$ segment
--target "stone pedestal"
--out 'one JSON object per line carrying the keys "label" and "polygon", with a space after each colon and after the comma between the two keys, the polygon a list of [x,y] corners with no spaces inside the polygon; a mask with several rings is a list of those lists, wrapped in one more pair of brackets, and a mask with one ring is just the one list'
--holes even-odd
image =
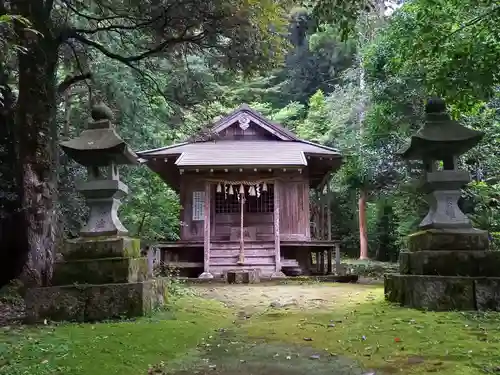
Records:
{"label": "stone pedestal", "polygon": [[399,303],[404,306],[438,311],[457,310],[491,310],[500,311],[500,252],[487,250],[489,245],[487,232],[475,229],[428,229],[409,236],[409,251],[401,252],[399,260],[400,274],[386,274],[384,282],[385,294],[388,301]]}
{"label": "stone pedestal", "polygon": [[251,270],[233,270],[227,271],[227,282],[231,284],[247,284],[256,283],[260,282],[260,276],[258,270],[249,269]]}
{"label": "stone pedestal", "polygon": [[51,287],[29,289],[25,297],[28,322],[37,322],[46,319],[58,321],[64,320],[89,321],[139,316],[149,313],[166,302],[166,283],[160,279],[150,279],[147,256],[141,258],[139,240],[122,236],[109,237],[83,238],[68,241],[63,261],[59,261],[54,264],[54,272]]}

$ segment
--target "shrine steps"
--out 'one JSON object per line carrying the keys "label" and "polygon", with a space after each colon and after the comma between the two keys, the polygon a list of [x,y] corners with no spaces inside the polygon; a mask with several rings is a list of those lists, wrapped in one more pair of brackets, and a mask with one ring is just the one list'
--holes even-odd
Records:
{"label": "shrine steps", "polygon": [[210,271],[216,277],[220,277],[230,270],[235,270],[256,269],[260,270],[260,275],[265,276],[271,275],[276,270],[275,259],[274,241],[260,241],[250,242],[245,242],[244,255],[244,260],[243,264],[238,264],[240,257],[240,246],[239,242],[212,242],[210,252]]}

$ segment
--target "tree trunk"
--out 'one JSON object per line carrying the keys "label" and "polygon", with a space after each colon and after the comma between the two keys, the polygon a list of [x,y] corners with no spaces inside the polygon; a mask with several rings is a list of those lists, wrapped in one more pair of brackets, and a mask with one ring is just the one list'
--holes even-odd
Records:
{"label": "tree trunk", "polygon": [[26,227],[25,218],[21,209],[20,192],[20,168],[16,152],[16,145],[14,115],[15,97],[8,85],[8,79],[9,75],[4,64],[4,54],[0,53],[0,93],[2,97],[0,104],[0,146],[0,242],[1,246],[0,257],[0,287],[6,285],[20,274],[27,259],[27,251],[19,251],[28,247],[24,237],[18,234]]}
{"label": "tree trunk", "polygon": [[358,258],[362,260],[364,259],[368,259],[368,245],[366,215],[366,193],[362,188],[360,191],[360,195],[358,203],[359,217],[359,222],[360,244],[360,258]]}
{"label": "tree trunk", "polygon": [[19,79],[19,94],[15,120],[18,133],[18,157],[22,166],[21,177],[21,201],[27,226],[19,231],[19,235],[25,236],[27,249],[19,249],[27,252],[27,260],[21,278],[25,286],[46,285],[50,282],[55,249],[55,238],[57,223],[55,200],[57,181],[56,155],[54,155],[57,139],[56,122],[56,73],[58,58],[58,41],[54,39],[50,27],[50,19],[42,1],[27,1],[19,0],[13,2],[15,11],[32,22],[34,29],[42,33],[43,37],[24,32],[24,45],[28,50],[18,55]]}

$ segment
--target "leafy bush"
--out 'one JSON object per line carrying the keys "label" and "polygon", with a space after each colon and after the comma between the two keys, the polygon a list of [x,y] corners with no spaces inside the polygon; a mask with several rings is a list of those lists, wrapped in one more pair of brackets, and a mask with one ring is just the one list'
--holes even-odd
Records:
{"label": "leafy bush", "polygon": [[356,274],[356,275],[364,277],[378,278],[382,278],[384,274],[389,273],[394,273],[398,272],[399,268],[398,263],[384,262],[375,261],[367,260],[365,261],[348,259],[343,261],[350,273]]}

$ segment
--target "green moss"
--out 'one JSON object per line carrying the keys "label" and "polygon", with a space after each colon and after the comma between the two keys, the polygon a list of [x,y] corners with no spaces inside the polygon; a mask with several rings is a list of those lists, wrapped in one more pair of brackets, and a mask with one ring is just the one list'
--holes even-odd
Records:
{"label": "green moss", "polygon": [[112,237],[79,238],[66,241],[66,248],[63,255],[65,260],[88,259],[115,257],[129,257],[133,258],[140,257],[140,240],[138,239],[125,236],[110,236]]}
{"label": "green moss", "polygon": [[162,361],[169,361],[195,348],[202,338],[207,336],[217,328],[230,323],[230,311],[217,302],[186,298],[179,301],[173,301],[169,310],[158,314],[151,318],[142,318],[133,322],[127,321],[93,324],[63,324],[56,326],[32,327],[0,331],[0,374],[11,375],[29,374],[44,375],[62,374],[69,375],[131,375],[146,374],[149,366]]}
{"label": "green moss", "polygon": [[[354,295],[350,300],[338,301],[336,309],[326,312],[288,311],[284,310],[277,317],[270,312],[252,318],[242,328],[242,336],[251,340],[262,339],[271,343],[275,342],[304,345],[304,337],[313,339],[306,344],[316,347],[318,352],[331,353],[348,356],[359,361],[367,368],[379,370],[385,373],[421,374],[436,373],[443,375],[475,375],[487,369],[492,369],[496,367],[495,358],[500,357],[500,314],[496,313],[473,314],[456,312],[439,313],[435,312],[425,312],[393,306],[385,302],[382,287],[376,287],[369,293],[356,293],[357,286],[352,284]],[[412,358],[422,357],[424,362],[412,364]]]}
{"label": "green moss", "polygon": [[59,262],[54,265],[54,273],[52,281],[52,285],[66,285],[76,283],[100,284],[130,282],[136,282],[146,280],[148,266],[146,257],[139,258],[135,258],[113,257],[115,258],[87,259]]}
{"label": "green moss", "polygon": [[[395,373],[421,375],[432,373],[443,375],[473,375],[494,370],[498,364],[495,359],[500,357],[500,313],[423,312],[399,307],[385,303],[382,286],[347,285],[350,293],[340,293],[333,308],[326,309],[270,309],[265,304],[249,319],[239,320],[233,325],[234,315],[241,307],[231,310],[214,301],[193,297],[185,297],[172,301],[167,310],[148,318],[141,318],[134,322],[118,322],[94,324],[66,324],[0,331],[0,351],[3,362],[0,366],[0,374],[18,375],[23,374],[51,375],[61,373],[68,375],[129,375],[146,374],[149,366],[163,361],[170,370],[175,363],[187,365],[207,357],[218,364],[228,362],[226,347],[217,348],[214,344],[208,353],[196,351],[195,346],[212,335],[217,343],[222,342],[215,331],[226,326],[230,331],[220,335],[243,345],[244,352],[228,351],[237,363],[234,372],[209,370],[215,374],[252,373],[238,362],[257,342],[267,342],[261,349],[252,354],[254,362],[283,362],[284,370],[270,372],[252,371],[256,373],[286,374],[286,366],[295,365],[295,357],[287,362],[283,357],[291,347],[297,353],[303,347],[314,347],[312,353],[319,353],[324,361],[330,361],[330,353],[358,361],[368,368],[387,374]],[[307,371],[290,373],[323,373],[313,366],[321,361],[305,361],[312,367]]]}

